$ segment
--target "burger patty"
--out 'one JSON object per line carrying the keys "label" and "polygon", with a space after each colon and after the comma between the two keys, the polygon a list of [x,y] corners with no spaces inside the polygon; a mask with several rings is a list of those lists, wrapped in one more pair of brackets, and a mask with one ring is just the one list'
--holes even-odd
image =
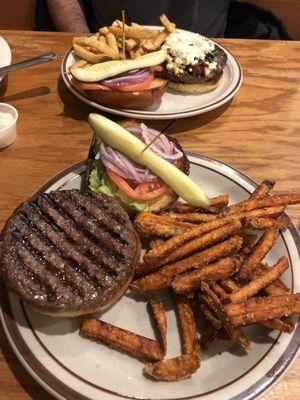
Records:
{"label": "burger patty", "polygon": [[214,57],[213,61],[217,63],[217,68],[212,70],[209,75],[200,75],[194,72],[188,71],[189,67],[188,66],[183,73],[177,74],[164,68],[164,71],[154,74],[161,78],[180,83],[194,84],[201,83],[213,80],[217,81],[222,75],[222,73],[227,61],[227,55],[222,48],[215,44]]}
{"label": "burger patty", "polygon": [[100,194],[75,190],[55,191],[48,194],[41,194],[34,200],[23,203],[14,212],[7,222],[0,236],[0,271],[5,284],[23,300],[42,312],[51,313],[59,313],[93,309],[109,301],[126,283],[133,274],[137,250],[137,238],[129,217],[113,198]]}

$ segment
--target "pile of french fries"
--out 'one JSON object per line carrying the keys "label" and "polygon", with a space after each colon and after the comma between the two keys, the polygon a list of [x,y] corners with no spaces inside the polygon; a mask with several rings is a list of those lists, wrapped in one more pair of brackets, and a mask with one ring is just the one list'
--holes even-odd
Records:
{"label": "pile of french fries", "polygon": [[[166,340],[167,324],[163,304],[150,302],[149,306],[154,317],[160,338],[159,342],[143,337],[91,318],[83,322],[80,333],[87,338],[98,340],[141,360],[146,363],[144,371],[154,379],[168,381],[177,381],[191,376],[200,366],[200,348],[207,349],[215,338],[238,341],[245,349],[251,349],[251,344],[241,327],[253,324],[259,324],[271,329],[286,332],[292,332],[295,326],[292,316],[300,314],[300,293],[292,294],[280,278],[281,274],[288,268],[288,260],[284,255],[273,266],[269,266],[263,261],[278,239],[279,231],[287,228],[291,221],[283,214],[287,205],[300,203],[300,193],[273,195],[269,194],[275,183],[267,180],[262,182],[247,200],[228,206],[228,195],[222,195],[211,199],[211,205],[206,208],[196,208],[189,205],[179,205],[173,210],[159,215],[145,212],[138,214],[135,220],[135,227],[140,236],[149,240],[149,248],[136,270],[136,276],[130,287],[138,292],[151,294],[155,290],[168,288],[174,294],[180,324],[183,346],[181,355],[172,359],[165,359],[167,345]],[[199,341],[194,312],[205,323]]]}
{"label": "pile of french fries", "polygon": [[114,21],[111,26],[107,26],[100,28],[98,32],[90,36],[81,36],[73,38],[73,51],[80,59],[73,64],[71,68],[77,68],[86,67],[92,64],[110,60],[118,60],[123,58],[123,48],[125,45],[125,58],[134,59],[147,53],[155,51],[159,49],[169,34],[175,32],[176,25],[170,22],[164,14],[159,18],[164,28],[162,31],[144,27],[136,23],[131,23],[131,25],[124,24],[124,31],[122,21],[118,20]]}

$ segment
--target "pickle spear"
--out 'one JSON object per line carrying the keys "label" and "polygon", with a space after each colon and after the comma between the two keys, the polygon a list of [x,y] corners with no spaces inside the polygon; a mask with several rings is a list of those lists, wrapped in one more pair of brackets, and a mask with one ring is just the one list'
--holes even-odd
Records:
{"label": "pickle spear", "polygon": [[164,49],[154,52],[152,52],[134,59],[122,60],[116,60],[98,63],[88,67],[84,68],[75,68],[70,70],[71,74],[77,79],[84,82],[94,82],[99,81],[136,69],[146,68],[162,64],[165,60],[168,52]]}
{"label": "pickle spear", "polygon": [[181,171],[170,163],[154,154],[149,148],[142,153],[145,145],[142,141],[133,135],[120,125],[101,115],[92,113],[88,119],[91,126],[95,133],[108,145],[124,154],[134,161],[145,166],[158,176],[183,199],[189,204],[197,207],[208,206],[210,201],[208,197],[204,192],[197,184]]}

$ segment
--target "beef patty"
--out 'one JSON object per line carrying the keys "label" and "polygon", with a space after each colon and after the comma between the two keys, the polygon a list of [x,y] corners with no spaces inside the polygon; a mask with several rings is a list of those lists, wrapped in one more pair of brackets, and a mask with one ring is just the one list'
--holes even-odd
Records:
{"label": "beef patty", "polygon": [[5,284],[22,299],[41,312],[49,314],[73,316],[91,312],[100,307],[109,304],[131,279],[139,251],[137,237],[127,214],[112,197],[101,194],[70,190],[68,191],[55,191],[39,195],[35,200],[23,203],[17,208],[7,222],[0,236],[0,271]]}
{"label": "beef patty", "polygon": [[203,73],[199,74],[194,69],[191,73],[188,66],[183,73],[177,74],[164,68],[162,72],[155,73],[155,75],[161,78],[170,80],[171,81],[180,83],[193,84],[201,83],[209,81],[213,81],[217,82],[222,75],[223,70],[227,62],[227,55],[222,48],[215,44],[215,49],[213,53],[213,61],[217,63],[217,67],[211,71],[208,75],[204,75]]}

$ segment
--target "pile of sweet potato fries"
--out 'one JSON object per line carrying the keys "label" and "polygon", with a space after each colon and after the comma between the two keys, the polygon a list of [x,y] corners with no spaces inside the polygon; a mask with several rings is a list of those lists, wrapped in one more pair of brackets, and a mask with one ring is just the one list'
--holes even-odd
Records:
{"label": "pile of sweet potato fries", "polygon": [[[135,227],[140,236],[149,240],[149,248],[136,270],[135,280],[130,285],[131,289],[144,293],[150,293],[155,290],[169,288],[175,296],[183,344],[182,355],[172,359],[165,359],[167,344],[166,340],[167,326],[165,310],[161,303],[149,302],[159,335],[159,342],[143,337],[93,318],[86,319],[81,326],[81,335],[105,343],[145,362],[145,373],[158,380],[175,381],[187,378],[200,367],[200,348],[206,349],[215,338],[232,339],[238,342],[247,349],[251,349],[251,344],[240,327],[252,324],[260,324],[268,328],[285,332],[292,332],[294,328],[292,316],[300,314],[300,293],[293,295],[279,277],[288,267],[288,260],[284,255],[271,267],[262,261],[278,239],[279,231],[288,228],[290,221],[284,212],[287,205],[300,203],[300,193],[273,195],[269,194],[275,183],[267,180],[262,182],[247,200],[228,206],[228,195],[222,195],[212,199],[209,208],[197,208],[187,205],[179,205],[174,209],[158,215],[146,212],[138,214],[135,220]],[[194,312],[200,313],[200,317],[206,322],[199,342]]]}

